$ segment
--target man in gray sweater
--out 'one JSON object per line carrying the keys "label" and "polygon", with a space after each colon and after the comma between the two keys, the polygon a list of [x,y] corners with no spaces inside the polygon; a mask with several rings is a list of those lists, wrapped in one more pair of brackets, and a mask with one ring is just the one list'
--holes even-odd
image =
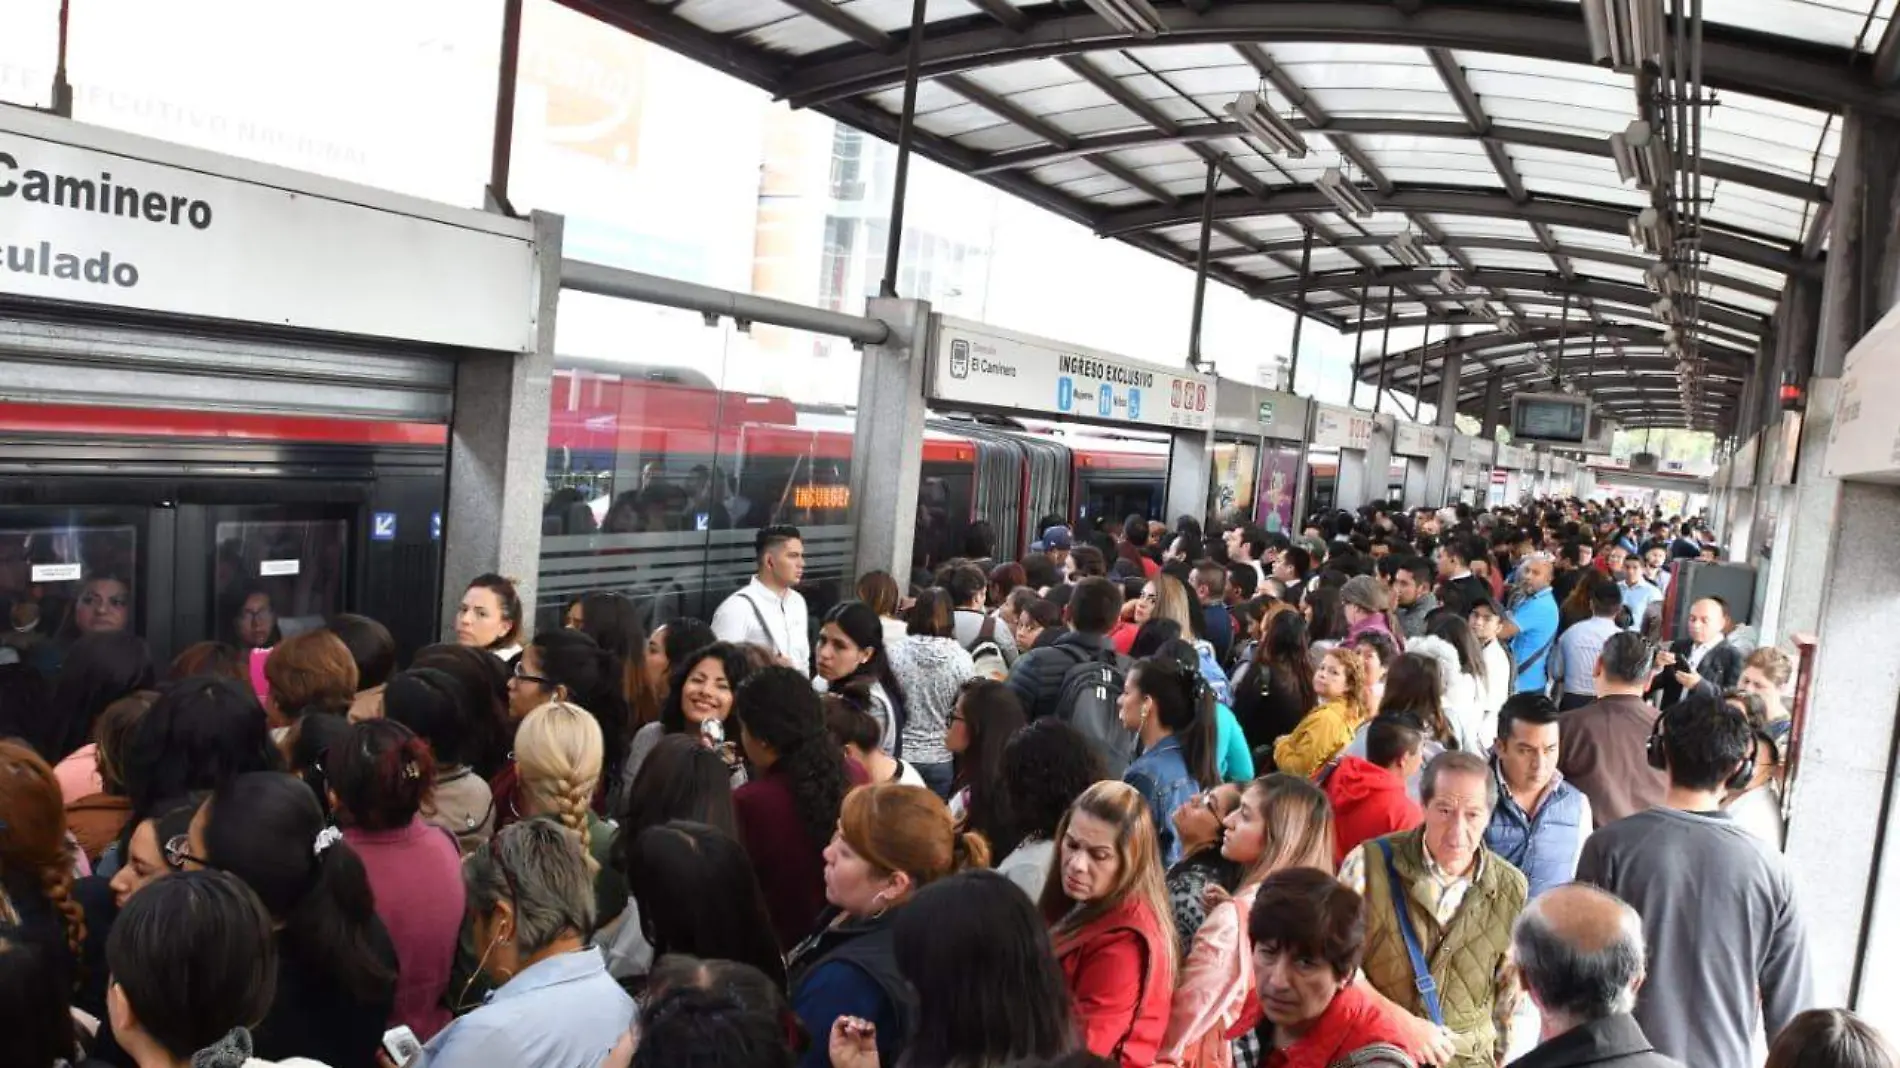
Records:
{"label": "man in gray sweater", "polygon": [[1586,842],[1577,870],[1577,880],[1597,885],[1628,902],[1641,915],[1651,960],[1634,1015],[1659,1052],[1697,1068],[1749,1068],[1751,1035],[1759,1019],[1769,1042],[1794,1016],[1815,1005],[1805,926],[1794,898],[1793,881],[1784,859],[1734,822],[1721,807],[1727,784],[1750,776],[1755,740],[1743,714],[1699,692],[1665,712],[1650,742],[1651,761],[1661,760],[1670,782],[1662,805],[1603,826]]}

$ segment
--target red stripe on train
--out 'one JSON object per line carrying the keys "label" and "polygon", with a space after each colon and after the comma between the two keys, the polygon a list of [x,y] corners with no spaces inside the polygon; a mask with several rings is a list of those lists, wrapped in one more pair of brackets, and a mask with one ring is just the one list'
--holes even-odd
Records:
{"label": "red stripe on train", "polygon": [[109,408],[0,402],[0,433],[203,439],[381,445],[445,446],[449,431],[443,424],[131,408]]}

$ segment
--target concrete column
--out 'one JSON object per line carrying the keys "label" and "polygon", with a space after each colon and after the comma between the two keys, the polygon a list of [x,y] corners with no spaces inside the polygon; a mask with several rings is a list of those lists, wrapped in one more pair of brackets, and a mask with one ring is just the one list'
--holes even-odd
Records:
{"label": "concrete column", "polygon": [[529,354],[480,353],[463,357],[457,368],[450,430],[447,497],[444,522],[441,630],[444,640],[452,640],[454,617],[467,581],[488,571],[513,578],[522,603],[523,619],[532,621],[535,612],[543,503],[545,498],[550,398],[560,280],[563,221],[560,216],[536,211],[533,215],[536,248],[535,351]]}
{"label": "concrete column", "polygon": [[1428,467],[1429,461],[1422,458],[1408,457],[1403,460],[1405,467],[1402,502],[1406,508],[1411,509],[1428,506],[1435,507],[1441,505],[1442,501],[1432,496],[1429,482]]}
{"label": "concrete column", "polygon": [[879,568],[899,577],[910,575],[925,418],[924,384],[933,333],[929,303],[912,299],[872,298],[868,305],[868,315],[891,325],[891,336],[885,343],[862,348],[857,417],[852,453],[851,490],[856,574]]}
{"label": "concrete column", "polygon": [[[1371,500],[1369,468],[1366,451],[1348,449],[1340,449],[1335,482],[1334,510],[1354,510]],[[1383,482],[1384,472],[1381,467],[1378,478]]]}
{"label": "concrete column", "polygon": [[1463,353],[1451,352],[1443,357],[1441,379],[1436,404],[1436,425],[1443,427],[1455,427]]}
{"label": "concrete column", "polygon": [[1359,503],[1385,499],[1397,422],[1396,417],[1374,415],[1375,426],[1370,446],[1365,454],[1365,483],[1366,495]]}
{"label": "concrete column", "polygon": [[1166,489],[1165,515],[1157,517],[1172,524],[1174,518],[1185,515],[1200,519],[1208,512],[1212,435],[1208,433],[1177,433],[1173,435]]}
{"label": "concrete column", "polygon": [[1487,382],[1486,391],[1483,403],[1480,437],[1490,440],[1495,439],[1495,432],[1499,423],[1504,417],[1503,377],[1494,372]]}

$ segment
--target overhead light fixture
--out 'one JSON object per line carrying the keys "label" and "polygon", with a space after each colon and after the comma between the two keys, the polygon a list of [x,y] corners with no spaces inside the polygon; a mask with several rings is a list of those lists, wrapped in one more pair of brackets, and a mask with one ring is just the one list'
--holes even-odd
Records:
{"label": "overhead light fixture", "polygon": [[1280,154],[1295,159],[1304,158],[1308,153],[1308,146],[1300,132],[1283,116],[1277,113],[1262,94],[1257,92],[1244,92],[1224,108],[1228,114],[1249,134],[1265,143],[1270,154]]}
{"label": "overhead light fixture", "polygon": [[1119,30],[1136,36],[1149,37],[1157,35],[1164,27],[1158,12],[1147,0],[1086,0],[1087,5],[1101,17]]}
{"label": "overhead light fixture", "polygon": [[1386,245],[1387,251],[1394,259],[1407,266],[1421,268],[1430,265],[1430,256],[1419,247],[1412,231],[1406,230],[1394,236]]}
{"label": "overhead light fixture", "polygon": [[1666,24],[1661,0],[1582,0],[1581,6],[1593,58],[1598,63],[1606,63],[1619,72],[1632,73],[1642,66],[1659,66],[1666,38]]}
{"label": "overhead light fixture", "polygon": [[1650,306],[1652,314],[1658,321],[1665,322],[1670,320],[1674,311],[1673,300],[1667,295],[1661,297]]}
{"label": "overhead light fixture", "polygon": [[1673,241],[1668,225],[1657,208],[1652,206],[1643,209],[1639,214],[1632,216],[1629,222],[1629,235],[1634,247],[1655,256],[1664,256],[1672,251]]}
{"label": "overhead light fixture", "polygon": [[1657,192],[1667,187],[1670,170],[1669,155],[1661,140],[1648,122],[1639,119],[1631,122],[1623,132],[1612,134],[1610,138],[1611,150],[1621,181],[1625,183],[1634,182],[1644,191]]}
{"label": "overhead light fixture", "polygon": [[1332,202],[1340,214],[1370,218],[1375,212],[1374,206],[1359,187],[1348,179],[1338,168],[1327,168],[1313,184]]}
{"label": "overhead light fixture", "polygon": [[1498,321],[1497,326],[1502,333],[1513,336],[1519,335],[1521,329],[1515,318],[1507,316],[1501,316]]}
{"label": "overhead light fixture", "polygon": [[1459,296],[1467,292],[1469,287],[1465,280],[1455,271],[1450,268],[1442,268],[1435,277],[1435,285],[1443,293],[1449,296]]}
{"label": "overhead light fixture", "polygon": [[1491,308],[1489,303],[1485,298],[1479,297],[1464,302],[1464,306],[1470,315],[1486,318],[1495,318],[1495,313]]}

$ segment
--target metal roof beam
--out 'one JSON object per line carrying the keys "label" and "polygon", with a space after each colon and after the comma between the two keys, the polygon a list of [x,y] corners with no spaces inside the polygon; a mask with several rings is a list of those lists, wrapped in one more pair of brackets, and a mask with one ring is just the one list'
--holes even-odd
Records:
{"label": "metal roof beam", "polygon": [[1890,18],[1877,48],[1871,77],[1872,83],[1878,87],[1891,89],[1900,86],[1900,19]]}
{"label": "metal roof beam", "polygon": [[[1405,213],[1468,215],[1546,223],[1625,235],[1633,211],[1615,204],[1535,198],[1519,204],[1503,191],[1460,187],[1400,186],[1390,193],[1371,196],[1378,210]],[[1710,229],[1702,235],[1702,251],[1788,274],[1806,274],[1815,271],[1818,265],[1800,258],[1796,250],[1763,236],[1743,236],[1731,231]],[[1309,187],[1280,187],[1265,199],[1252,195],[1218,194],[1213,208],[1216,220],[1331,211],[1333,205],[1322,193]],[[1134,232],[1198,223],[1202,211],[1198,196],[1173,207],[1140,206],[1105,212],[1097,231],[1101,236],[1122,236]]]}
{"label": "metal roof beam", "polygon": [[[1237,123],[1223,120],[1182,125],[1171,122],[1166,130],[1121,131],[1075,138],[1076,148],[1068,153],[1035,146],[998,152],[991,155],[978,173],[1043,166],[1089,151],[1103,151],[1239,137],[1245,133]],[[1371,117],[1330,117],[1324,126],[1304,117],[1291,120],[1296,129],[1330,136],[1349,134],[1404,136],[1468,140],[1480,138],[1465,122]],[[1704,176],[1810,202],[1825,202],[1830,194],[1824,185],[1742,165],[1705,158],[1702,162]],[[1563,151],[1605,159],[1613,158],[1607,139],[1536,128],[1493,124],[1482,137],[1507,144]]]}
{"label": "metal roof beam", "polygon": [[776,0],[785,6],[818,22],[878,54],[889,55],[897,54],[901,47],[898,40],[865,22],[831,0]]}
{"label": "metal roof beam", "polygon": [[[1527,318],[1520,335],[1509,335],[1494,331],[1457,338],[1448,343],[1434,342],[1430,350],[1432,356],[1483,354],[1506,356],[1512,353],[1497,351],[1507,349],[1528,349],[1540,342],[1558,341],[1561,332],[1557,319]],[[1612,323],[1596,328],[1595,333],[1605,337],[1616,337],[1632,343],[1661,349],[1665,344],[1660,329],[1642,327],[1636,324]],[[1751,362],[1753,354],[1749,350],[1724,344],[1710,345],[1710,360],[1718,365],[1739,367]],[[1587,351],[1591,333],[1571,331],[1563,341],[1566,355],[1575,350]],[[1386,362],[1393,365],[1416,361],[1419,349],[1413,348],[1389,354]],[[1376,370],[1379,360],[1356,364],[1358,371]]]}
{"label": "metal roof beam", "polygon": [[1013,32],[1021,33],[1029,27],[1030,21],[1024,13],[1007,0],[969,0],[972,4]]}
{"label": "metal roof beam", "polygon": [[[939,79],[939,84],[1001,118],[1053,144],[1063,145],[1069,142],[1069,135],[1045,120],[1030,113],[962,75],[950,75]],[[1178,203],[1178,198],[1161,186],[1142,176],[1132,168],[1103,153],[1087,154],[1081,158],[1159,203]]]}
{"label": "metal roof beam", "polygon": [[[1387,0],[1290,0],[1281,3],[1220,3],[1204,13],[1166,5],[1157,8],[1163,29],[1158,39],[1166,44],[1202,45],[1276,41],[1327,42],[1354,40],[1399,46],[1453,48],[1591,65],[1593,60],[1580,9],[1574,5],[1479,2],[1425,6],[1409,14]],[[1853,107],[1888,115],[1900,114],[1900,98],[1840,56],[1839,49],[1712,24],[1704,28],[1703,83],[1713,89],[1749,94],[1828,112]],[[992,64],[1101,51],[1154,47],[1157,41],[1116,30],[1085,6],[1046,4],[1024,12],[1031,24],[1020,33],[979,16],[937,21],[922,48],[921,74],[931,78]],[[854,44],[826,50],[803,60],[778,89],[796,108],[892,88],[905,80],[905,56],[874,53]],[[612,7],[624,9],[647,0],[611,0]]]}

